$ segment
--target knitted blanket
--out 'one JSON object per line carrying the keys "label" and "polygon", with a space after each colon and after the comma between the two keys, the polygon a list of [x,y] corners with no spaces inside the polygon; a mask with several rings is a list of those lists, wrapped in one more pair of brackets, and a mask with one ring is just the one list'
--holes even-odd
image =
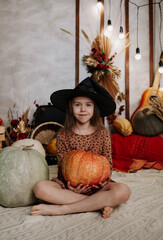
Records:
{"label": "knitted blanket", "polygon": [[[110,218],[106,220],[101,217],[101,211],[73,214],[61,216],[30,216],[31,206],[15,208],[7,208],[0,206],[0,239],[3,240],[77,240],[138,240],[136,239],[144,240],[162,240],[163,238],[163,170],[148,169],[138,171],[135,173],[126,173],[113,171],[112,179],[118,182],[127,183],[131,190],[131,196],[128,202],[116,207],[113,211]],[[50,179],[56,176],[57,172],[57,166],[54,165],[49,167],[50,171]]]}

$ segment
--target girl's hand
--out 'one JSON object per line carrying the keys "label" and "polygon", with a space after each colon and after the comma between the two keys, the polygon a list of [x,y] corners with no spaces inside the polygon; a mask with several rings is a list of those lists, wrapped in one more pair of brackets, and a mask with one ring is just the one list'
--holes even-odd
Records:
{"label": "girl's hand", "polygon": [[99,184],[97,185],[93,185],[91,186],[93,190],[94,189],[100,189],[104,187],[105,185],[109,183],[110,179],[110,176],[106,181],[102,183],[103,182],[99,182]]}
{"label": "girl's hand", "polygon": [[82,186],[84,185],[80,184],[76,187],[71,186],[70,182],[68,181],[67,185],[68,189],[76,193],[81,194],[87,194],[91,193],[91,187],[88,185]]}

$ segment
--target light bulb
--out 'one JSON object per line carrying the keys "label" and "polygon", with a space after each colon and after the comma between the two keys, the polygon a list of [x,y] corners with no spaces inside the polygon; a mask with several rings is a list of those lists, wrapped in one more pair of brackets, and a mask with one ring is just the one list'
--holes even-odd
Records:
{"label": "light bulb", "polygon": [[162,75],[163,71],[163,62],[161,60],[159,63],[159,68],[158,70]]}
{"label": "light bulb", "polygon": [[113,29],[113,27],[110,19],[109,18],[108,23],[107,30],[110,31],[114,30]]}
{"label": "light bulb", "polygon": [[119,38],[122,39],[123,39],[125,35],[124,35],[123,31],[123,27],[121,26],[120,25]]}
{"label": "light bulb", "polygon": [[141,58],[140,49],[138,48],[136,48],[136,52],[135,57],[136,60],[140,60]]}
{"label": "light bulb", "polygon": [[97,5],[98,10],[101,11],[102,5],[101,0],[98,0]]}

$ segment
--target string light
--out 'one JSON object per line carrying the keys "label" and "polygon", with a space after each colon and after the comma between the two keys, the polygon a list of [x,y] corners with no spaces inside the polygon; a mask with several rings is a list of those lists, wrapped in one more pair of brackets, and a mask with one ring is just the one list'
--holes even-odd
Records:
{"label": "string light", "polygon": [[136,60],[140,60],[141,58],[140,50],[138,46],[138,27],[139,13],[139,5],[137,8],[137,45],[135,57]]}
{"label": "string light", "polygon": [[123,31],[122,22],[122,1],[124,0],[121,0],[120,3],[120,25],[119,38],[122,39],[123,39],[125,35]]}
{"label": "string light", "polygon": [[112,23],[110,18],[111,8],[111,1],[109,0],[109,17],[107,29],[110,33],[113,29]]}
{"label": "string light", "polygon": [[123,31],[123,27],[121,26],[120,25],[119,38],[122,39],[123,39],[125,35]]}
{"label": "string light", "polygon": [[136,51],[135,58],[136,60],[140,60],[141,58],[140,50],[137,46]]}
{"label": "string light", "polygon": [[159,63],[159,68],[158,70],[162,75],[163,71],[163,62],[161,60]]}
{"label": "string light", "polygon": [[[130,0],[129,1],[129,2],[137,7],[137,45],[135,57],[136,60],[140,60],[141,59],[140,48],[138,46],[138,34],[139,34],[138,30],[139,22],[139,8],[146,6],[157,4],[159,4],[160,12],[160,29],[159,36],[161,52],[162,52],[161,37],[162,18],[161,3],[163,0],[161,0],[158,2],[152,2],[147,4],[139,5],[139,6],[135,3]],[[125,35],[123,31],[122,22],[122,1],[124,0],[121,0],[120,3],[120,14],[121,12],[120,19],[120,23],[119,38],[122,39],[126,36]],[[110,18],[111,6],[111,0],[109,0],[109,17],[107,29],[108,31],[112,31],[113,29],[112,23]],[[160,61],[159,64],[159,72],[162,73],[163,73],[163,61]],[[101,0],[97,0],[97,6],[99,10],[101,12],[102,4]]]}
{"label": "string light", "polygon": [[[137,8],[137,45],[135,58],[139,59],[141,58],[139,46],[138,48],[138,17],[139,9],[140,7],[149,6],[150,4],[154,5],[155,4],[159,4],[160,12],[160,26],[159,37],[160,43],[161,53],[162,51],[161,38],[161,34],[162,18],[161,3],[163,0],[161,0],[158,2],[153,2],[146,4],[144,4],[139,6],[135,3],[130,0],[129,0],[129,4],[130,3],[136,6]],[[162,66],[163,64],[161,60],[159,63],[160,68],[159,66],[159,71],[163,72],[162,71]]]}
{"label": "string light", "polygon": [[113,27],[110,19],[109,18],[108,23],[107,30],[111,32],[113,29]]}
{"label": "string light", "polygon": [[101,0],[98,0],[96,5],[99,11],[101,11],[102,5],[102,4]]}

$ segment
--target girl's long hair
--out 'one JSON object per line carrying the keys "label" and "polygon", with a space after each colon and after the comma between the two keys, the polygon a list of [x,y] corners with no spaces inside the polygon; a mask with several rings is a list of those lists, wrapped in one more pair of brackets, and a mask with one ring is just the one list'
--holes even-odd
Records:
{"label": "girl's long hair", "polygon": [[[72,101],[72,99],[71,99],[68,104],[67,110],[65,115],[65,119],[64,126],[65,130],[70,130],[75,126],[75,122],[76,122],[75,118],[73,114]],[[94,103],[94,113],[91,119],[90,120],[91,125],[97,128],[97,129],[101,128],[105,128],[100,117],[100,112],[99,108],[95,102]]]}

